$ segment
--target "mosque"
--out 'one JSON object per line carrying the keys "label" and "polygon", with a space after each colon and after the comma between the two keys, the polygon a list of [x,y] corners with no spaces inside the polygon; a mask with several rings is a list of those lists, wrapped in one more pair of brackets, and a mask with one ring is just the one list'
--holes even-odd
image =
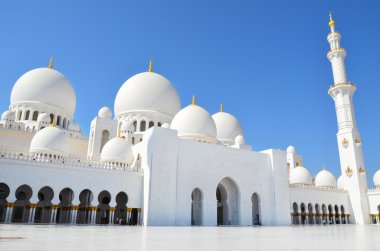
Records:
{"label": "mosque", "polygon": [[324,168],[314,176],[303,166],[302,159],[293,146],[289,146],[286,151],[271,149],[257,152],[245,141],[243,129],[238,120],[221,107],[218,113],[211,115],[194,100],[181,109],[180,99],[174,87],[168,79],[153,71],[151,62],[148,70],[131,77],[121,86],[115,98],[114,113],[107,107],[102,107],[90,124],[89,139],[85,136],[73,116],[76,106],[76,96],[73,87],[64,75],[53,68],[52,59],[48,68],[38,68],[27,72],[16,81],[11,92],[9,109],[2,114],[0,124],[0,223],[88,224],[117,224],[121,222],[131,225],[160,226],[274,225],[311,224],[379,224],[380,208],[380,169],[373,177],[375,188],[368,189],[360,135],[356,124],[353,101],[356,85],[348,81],[344,62],[347,51],[340,46],[341,34],[335,30],[335,23],[330,15],[330,32],[327,37],[330,47],[327,57],[332,65],[334,84],[329,87],[328,92],[335,102],[338,124],[337,138],[339,151],[341,175],[337,180],[331,172]]}

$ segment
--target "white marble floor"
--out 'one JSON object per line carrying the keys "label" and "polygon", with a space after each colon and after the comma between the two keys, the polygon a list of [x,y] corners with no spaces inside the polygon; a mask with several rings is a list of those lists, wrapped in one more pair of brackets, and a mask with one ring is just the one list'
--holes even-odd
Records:
{"label": "white marble floor", "polygon": [[181,251],[194,250],[226,250],[230,251],[241,250],[274,250],[278,251],[287,250],[320,250],[327,251],[332,250],[337,251],[342,250],[346,251],[355,250],[380,250],[380,225],[360,226],[353,225],[278,227],[146,227],[106,226],[87,226],[7,225],[2,224],[0,228],[0,251],[11,250],[19,251],[28,250],[51,250],[56,251],[65,250],[89,250],[93,251],[102,250],[177,250]]}

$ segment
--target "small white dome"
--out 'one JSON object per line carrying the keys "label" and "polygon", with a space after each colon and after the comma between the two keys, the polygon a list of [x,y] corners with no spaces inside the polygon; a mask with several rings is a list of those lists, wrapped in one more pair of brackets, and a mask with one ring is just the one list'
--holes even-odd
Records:
{"label": "small white dome", "polygon": [[123,132],[130,133],[128,134],[134,133],[134,127],[132,122],[128,121],[123,121],[120,127],[120,131]]}
{"label": "small white dome", "polygon": [[26,102],[34,102],[47,104],[55,106],[65,110],[71,117],[75,110],[76,102],[76,95],[68,79],[62,74],[54,69],[46,68],[38,68],[27,72],[18,79],[13,87],[11,94],[11,105]]}
{"label": "small white dome", "polygon": [[337,182],[337,186],[339,189],[343,189],[345,185],[345,182],[346,184],[348,178],[347,177],[347,176],[342,174],[338,179]]}
{"label": "small white dome", "polygon": [[50,116],[46,113],[40,113],[38,116],[37,121],[41,123],[48,124],[50,124],[51,120]]}
{"label": "small white dome", "polygon": [[170,128],[178,131],[178,136],[183,138],[187,138],[197,140],[206,141],[210,143],[216,143],[216,126],[214,121],[207,111],[203,108],[197,105],[189,105],[177,113],[172,121]]}
{"label": "small white dome", "polygon": [[312,184],[312,178],[308,170],[305,168],[301,166],[298,166],[296,167],[290,171],[289,178],[289,183],[292,184],[301,184],[308,185]]}
{"label": "small white dome", "polygon": [[165,128],[170,128],[170,125],[167,123],[165,123],[160,127]]}
{"label": "small white dome", "polygon": [[237,135],[235,138],[235,144],[240,144],[241,145],[245,144],[245,140],[243,136],[241,135]]}
{"label": "small white dome", "polygon": [[374,175],[373,180],[373,184],[374,182],[375,187],[380,187],[380,170],[378,170]]}
{"label": "small white dome", "polygon": [[70,120],[69,129],[69,130],[78,132],[80,131],[80,127],[78,123],[75,122],[77,121],[72,120],[71,122]]}
{"label": "small white dome", "polygon": [[337,185],[336,179],[332,173],[327,170],[323,169],[316,175],[315,180],[315,186],[318,187],[334,187],[334,189]]}
{"label": "small white dome", "polygon": [[13,121],[11,122],[15,121],[15,113],[13,112],[8,110],[8,111],[3,112],[1,118],[1,120],[6,121]]}
{"label": "small white dome", "polygon": [[124,139],[119,137],[115,137],[108,141],[104,146],[101,153],[101,161],[104,162],[117,163],[130,164],[132,163],[134,158],[133,156],[133,152],[132,148],[130,144],[127,140]]}
{"label": "small white dome", "polygon": [[61,155],[66,155],[67,151],[67,138],[63,131],[56,127],[49,126],[39,131],[33,136],[30,147],[30,153],[54,154]]}
{"label": "small white dome", "polygon": [[172,117],[180,110],[180,100],[177,92],[169,81],[165,77],[153,72],[144,72],[133,76],[126,81],[121,87],[116,95],[114,107],[116,117],[129,112],[141,112],[152,111],[159,112]]}
{"label": "small white dome", "polygon": [[287,152],[289,154],[295,154],[296,150],[295,152],[295,147],[291,145],[289,147],[288,145]]}
{"label": "small white dome", "polygon": [[243,135],[243,131],[239,122],[234,116],[228,113],[224,112],[219,112],[215,114],[212,117],[215,123],[217,130],[217,139],[221,141],[230,141],[230,143],[233,143],[235,139],[238,135]]}
{"label": "small white dome", "polygon": [[106,107],[102,107],[98,112],[98,116],[103,118],[112,119],[112,110],[111,112],[110,108]]}

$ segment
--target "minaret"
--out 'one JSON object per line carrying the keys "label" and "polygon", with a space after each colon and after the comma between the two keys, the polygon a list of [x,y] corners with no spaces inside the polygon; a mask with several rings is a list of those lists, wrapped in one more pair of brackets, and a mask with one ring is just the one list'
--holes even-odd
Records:
{"label": "minaret", "polygon": [[353,214],[351,218],[351,223],[354,222],[358,224],[369,224],[369,204],[367,194],[367,184],[360,135],[356,123],[353,101],[353,95],[356,89],[356,85],[348,81],[347,79],[344,61],[346,56],[346,51],[340,45],[341,34],[335,31],[335,24],[330,12],[330,20],[329,24],[331,31],[327,37],[331,49],[328,53],[327,56],[332,65],[334,84],[328,89],[328,94],[334,99],[338,124],[338,131],[337,136],[342,176],[345,176],[344,189],[348,190],[351,204],[351,211]]}

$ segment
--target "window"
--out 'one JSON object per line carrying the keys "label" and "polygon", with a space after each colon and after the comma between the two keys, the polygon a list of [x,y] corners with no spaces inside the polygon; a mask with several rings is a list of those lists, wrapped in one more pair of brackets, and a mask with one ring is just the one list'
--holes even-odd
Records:
{"label": "window", "polygon": [[33,121],[37,121],[38,115],[38,111],[34,111],[32,119]]}
{"label": "window", "polygon": [[141,121],[140,124],[140,130],[141,132],[145,131],[146,127],[146,122],[145,121]]}

